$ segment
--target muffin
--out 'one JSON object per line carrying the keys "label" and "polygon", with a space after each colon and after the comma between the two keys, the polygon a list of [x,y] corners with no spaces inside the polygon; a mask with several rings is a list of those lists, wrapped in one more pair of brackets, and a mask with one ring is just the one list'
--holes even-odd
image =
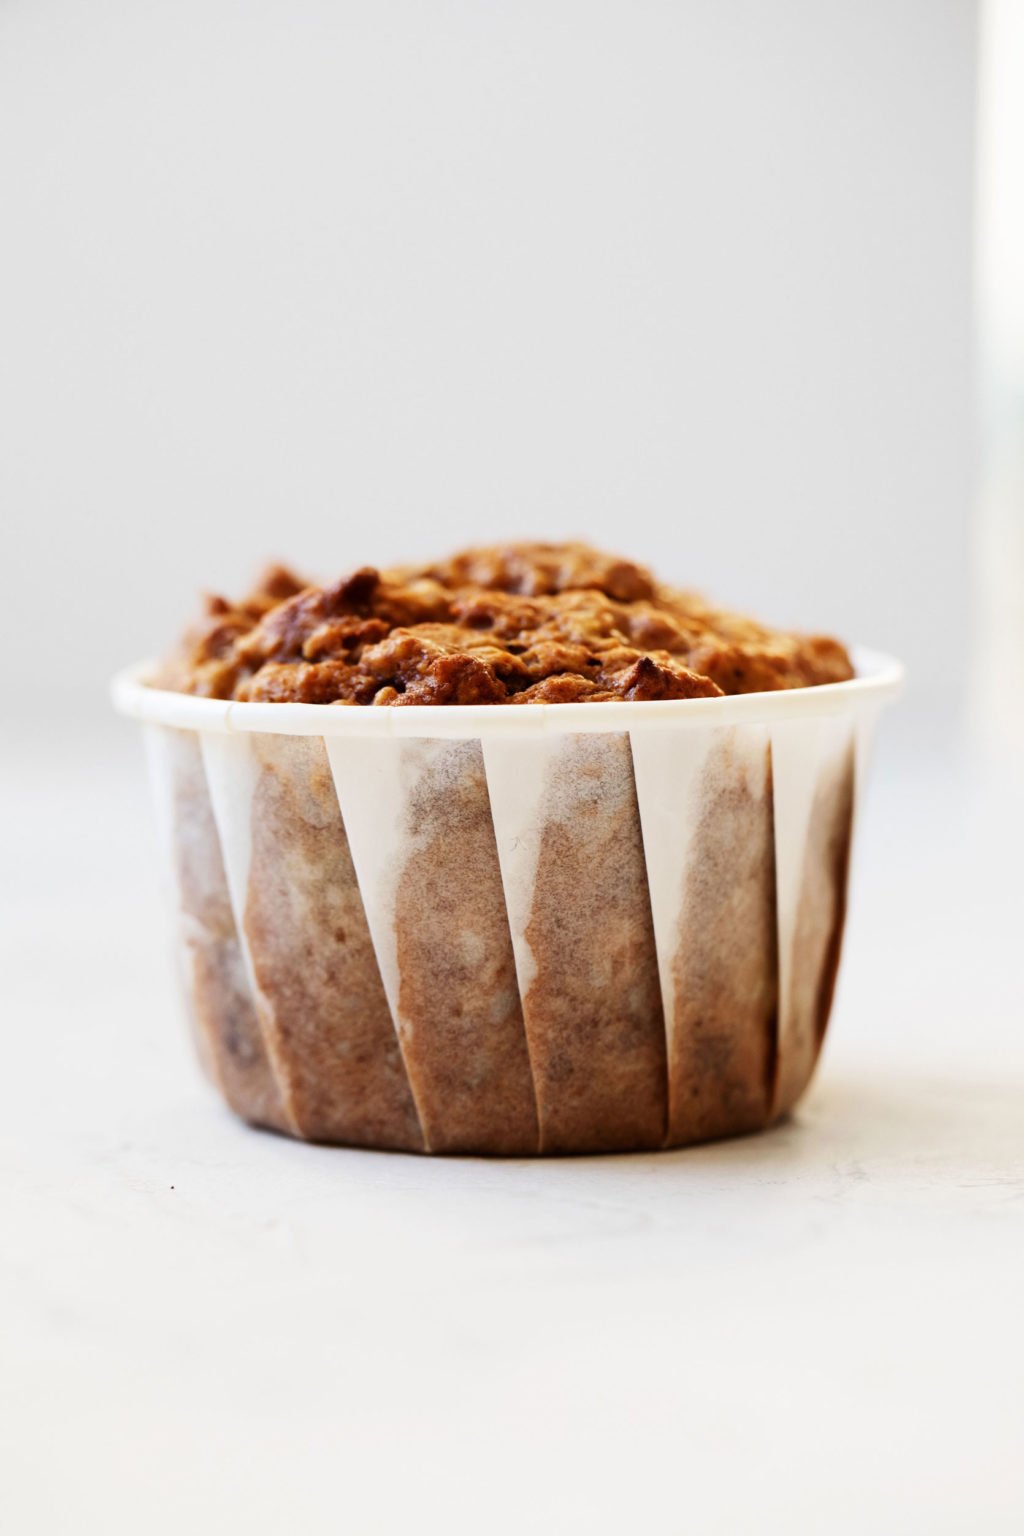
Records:
{"label": "muffin", "polygon": [[899,682],[895,665],[866,655],[856,669],[840,641],[773,629],[660,582],[643,567],[580,544],[516,543],[468,550],[435,564],[380,571],[366,567],[322,587],[273,567],[243,601],[207,598],[203,614],[164,663],[123,675],[114,686],[119,707],[144,720],[175,895],[185,992],[202,1063],[230,1106],[246,1120],[312,1140],[409,1151],[516,1155],[651,1150],[761,1129],[790,1110],[806,1087],[822,1047],[838,967],[857,792],[876,710]]}

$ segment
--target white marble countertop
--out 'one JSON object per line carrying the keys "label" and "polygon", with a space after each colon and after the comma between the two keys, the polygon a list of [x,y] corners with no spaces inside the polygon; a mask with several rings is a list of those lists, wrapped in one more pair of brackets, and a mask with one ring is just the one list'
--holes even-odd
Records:
{"label": "white marble countertop", "polygon": [[103,747],[82,745],[55,767],[40,749],[9,761],[4,773],[3,1000],[7,1067],[0,1135],[0,1520],[11,1533],[329,1532],[563,1533],[1018,1532],[1024,1528],[1024,922],[1017,876],[1022,830],[988,797],[883,760],[859,855],[845,965],[831,1039],[816,1086],[795,1120],[766,1136],[682,1153],[541,1163],[422,1159],[306,1147],[235,1124],[197,1077],[176,1012],[139,754],[124,731]]}

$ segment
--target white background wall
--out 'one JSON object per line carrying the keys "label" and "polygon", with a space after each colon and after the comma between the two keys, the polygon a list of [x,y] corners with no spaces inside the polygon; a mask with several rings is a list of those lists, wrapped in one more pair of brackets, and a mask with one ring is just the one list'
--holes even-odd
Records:
{"label": "white background wall", "polygon": [[583,534],[653,561],[668,575],[783,622],[826,627],[904,654],[915,673],[919,711],[955,696],[963,662],[971,476],[970,283],[975,17],[971,0],[587,0],[288,1],[6,0],[0,9],[0,473],[4,586],[0,615],[9,712],[54,687],[81,719],[105,719],[104,680],[113,667],[163,646],[206,585],[238,589],[266,555],[281,555],[325,576],[359,561],[422,554],[495,534]]}

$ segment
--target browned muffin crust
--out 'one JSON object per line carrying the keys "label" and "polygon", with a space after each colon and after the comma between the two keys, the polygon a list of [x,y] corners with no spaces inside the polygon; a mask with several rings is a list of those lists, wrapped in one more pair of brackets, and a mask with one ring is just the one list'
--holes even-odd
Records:
{"label": "browned muffin crust", "polygon": [[848,654],[838,640],[774,630],[738,614],[709,607],[699,597],[659,584],[644,567],[583,545],[523,542],[469,549],[437,564],[381,572],[368,566],[323,587],[305,584],[285,568],[272,567],[243,602],[209,597],[204,616],[161,670],[159,686],[219,699],[389,705],[594,702],[685,698],[804,687],[846,680],[854,675]]}

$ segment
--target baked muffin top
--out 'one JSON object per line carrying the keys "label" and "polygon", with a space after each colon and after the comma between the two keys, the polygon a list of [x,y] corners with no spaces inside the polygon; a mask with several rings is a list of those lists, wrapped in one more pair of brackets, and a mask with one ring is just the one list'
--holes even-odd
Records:
{"label": "baked muffin top", "polygon": [[834,639],[776,630],[660,583],[644,567],[578,543],[519,542],[468,549],[435,564],[379,571],[366,566],[326,586],[308,585],[283,567],[271,567],[239,603],[210,595],[203,615],[154,679],[157,686],[218,699],[360,705],[417,705],[555,703],[671,699],[805,687],[850,679],[854,673],[845,647]]}

